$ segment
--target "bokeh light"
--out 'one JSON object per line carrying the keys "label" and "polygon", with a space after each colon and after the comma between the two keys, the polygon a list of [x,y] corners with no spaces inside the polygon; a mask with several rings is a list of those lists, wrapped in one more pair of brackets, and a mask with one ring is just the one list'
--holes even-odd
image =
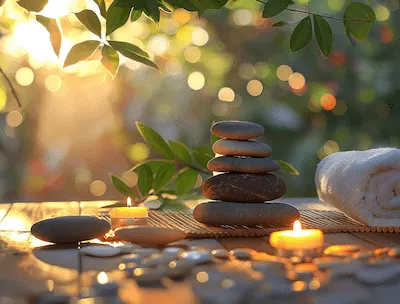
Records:
{"label": "bokeh light", "polygon": [[188,77],[188,84],[191,89],[195,90],[199,90],[203,88],[205,84],[205,79],[204,75],[200,72],[196,71],[197,72],[192,72]]}
{"label": "bokeh light", "polygon": [[34,73],[31,68],[25,67],[21,67],[23,68],[18,69],[15,75],[15,78],[18,84],[22,86],[27,86],[31,85],[34,80]]}
{"label": "bokeh light", "polygon": [[17,111],[10,111],[6,116],[6,122],[8,126],[13,127],[17,127],[21,124],[23,120],[23,116],[22,116],[21,112]]}
{"label": "bokeh light", "polygon": [[233,14],[233,20],[237,26],[247,26],[252,24],[253,20],[253,14],[250,10],[244,9],[237,9]]}
{"label": "bokeh light", "polygon": [[94,180],[90,185],[89,190],[92,195],[97,197],[102,196],[104,195],[107,189],[107,187],[105,183],[103,181],[99,180]]}
{"label": "bokeh light", "polygon": [[233,90],[231,88],[227,87],[224,87],[220,89],[218,93],[218,98],[223,101],[230,102],[232,102],[235,98],[235,94]]}
{"label": "bokeh light", "polygon": [[148,158],[150,154],[150,150],[148,146],[144,143],[137,143],[130,146],[128,150],[128,157],[134,162],[140,162],[145,160]]}
{"label": "bokeh light", "polygon": [[156,55],[162,55],[167,52],[167,51],[169,47],[169,41],[167,36],[163,34],[157,34],[150,38],[147,45],[150,52]]}
{"label": "bokeh light", "polygon": [[250,81],[249,81],[247,85],[247,89],[248,93],[252,96],[258,96],[262,93],[263,89],[263,84],[258,80],[254,79]]}
{"label": "bokeh light", "polygon": [[184,51],[184,57],[187,62],[191,63],[195,63],[199,61],[201,57],[201,49],[195,46],[188,46]]}
{"label": "bokeh light", "polygon": [[56,92],[61,89],[62,84],[62,80],[60,76],[58,75],[53,74],[48,76],[47,76],[45,80],[45,85],[48,90],[52,92]]}
{"label": "bokeh light", "polygon": [[121,178],[125,183],[127,185],[130,187],[132,187],[136,185],[138,181],[138,174],[133,171],[127,171],[122,174]]}
{"label": "bokeh light", "polygon": [[304,87],[305,83],[305,79],[303,75],[300,73],[296,72],[292,74],[288,81],[289,84],[292,89],[298,90]]}
{"label": "bokeh light", "polygon": [[1,111],[5,108],[7,101],[7,94],[4,88],[0,82],[0,111]]}
{"label": "bokeh light", "polygon": [[293,71],[291,67],[287,65],[280,65],[277,69],[276,74],[279,80],[280,79],[282,81],[288,81],[289,79],[292,75]]}
{"label": "bokeh light", "polygon": [[200,27],[196,27],[192,33],[192,43],[198,46],[202,46],[206,45],[209,39],[209,35],[207,31],[204,29]]}
{"label": "bokeh light", "polygon": [[379,21],[384,21],[388,20],[390,16],[390,12],[388,8],[380,4],[375,7],[374,11],[376,15],[376,19]]}
{"label": "bokeh light", "polygon": [[325,93],[327,94],[322,95],[321,100],[320,98],[321,105],[324,110],[331,110],[335,108],[336,104],[336,97],[329,93]]}

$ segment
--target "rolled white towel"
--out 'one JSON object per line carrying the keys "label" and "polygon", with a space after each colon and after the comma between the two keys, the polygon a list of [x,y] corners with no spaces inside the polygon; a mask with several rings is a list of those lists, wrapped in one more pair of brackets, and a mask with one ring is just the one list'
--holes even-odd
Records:
{"label": "rolled white towel", "polygon": [[321,200],[334,206],[345,213],[349,216],[367,225],[377,227],[400,227],[400,149],[390,148],[380,148],[363,151],[353,151],[333,153],[322,160],[318,165],[316,172],[315,181],[318,195]]}

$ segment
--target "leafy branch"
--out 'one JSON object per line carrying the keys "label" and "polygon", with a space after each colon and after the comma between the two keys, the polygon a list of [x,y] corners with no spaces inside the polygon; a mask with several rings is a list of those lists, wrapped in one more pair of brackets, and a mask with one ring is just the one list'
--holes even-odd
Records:
{"label": "leafy branch", "polygon": [[[122,194],[132,198],[133,204],[137,205],[145,201],[151,196],[155,195],[162,200],[165,196],[179,198],[186,196],[188,192],[192,190],[195,185],[202,181],[200,174],[211,175],[212,173],[207,167],[208,162],[215,156],[211,146],[219,139],[215,135],[211,134],[210,139],[210,145],[197,147],[191,150],[183,143],[178,141],[166,140],[152,128],[140,122],[136,122],[136,126],[143,140],[156,152],[164,158],[153,159],[144,161],[134,166],[130,171],[135,172],[138,178],[136,183],[130,188],[128,180],[111,173],[111,180],[116,189]],[[298,175],[299,173],[293,166],[284,161],[277,161],[280,165],[282,172]]]}

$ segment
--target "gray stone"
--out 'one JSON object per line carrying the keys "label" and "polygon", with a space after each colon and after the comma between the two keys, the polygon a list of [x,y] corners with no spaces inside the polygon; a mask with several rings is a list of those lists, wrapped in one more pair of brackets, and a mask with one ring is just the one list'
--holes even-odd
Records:
{"label": "gray stone", "polygon": [[143,264],[147,267],[153,267],[159,265],[166,264],[168,264],[177,258],[175,257],[170,255],[159,253],[157,253],[152,255],[143,261]]}
{"label": "gray stone", "polygon": [[163,277],[165,273],[165,268],[161,267],[158,267],[154,268],[138,268],[134,269],[132,273],[132,277],[140,284],[146,284],[144,285],[151,284],[155,284],[160,283],[160,282]]}
{"label": "gray stone", "polygon": [[254,251],[254,250],[247,248],[238,248],[230,251],[230,254],[234,256],[236,259],[245,260],[250,260]]}
{"label": "gray stone", "polygon": [[300,217],[299,211],[293,206],[281,203],[245,203],[217,202],[201,203],[194,210],[193,215],[196,220],[207,225],[239,225],[254,226],[258,225],[284,227],[290,225]]}
{"label": "gray stone", "polygon": [[166,271],[165,275],[170,278],[175,279],[180,279],[190,274],[192,269],[195,265],[191,262],[186,260],[177,260],[175,261],[171,261],[166,269]]}
{"label": "gray stone", "polygon": [[389,265],[391,266],[381,267],[370,267],[362,268],[357,272],[356,277],[361,281],[364,283],[369,284],[382,284],[386,282],[394,279],[400,276],[400,265]]}
{"label": "gray stone", "polygon": [[128,254],[133,252],[133,250],[140,248],[141,248],[141,246],[133,244],[124,244],[126,245],[119,246],[116,248],[120,249],[121,253],[124,254]]}
{"label": "gray stone", "polygon": [[213,258],[212,254],[206,251],[187,251],[181,255],[181,259],[184,260],[186,260],[196,265],[204,264],[207,263],[211,262]]}
{"label": "gray stone", "polygon": [[96,245],[94,246],[90,246],[84,247],[80,249],[80,253],[83,254],[90,256],[97,257],[111,257],[116,256],[121,254],[121,253],[120,249],[114,247],[108,246]]}
{"label": "gray stone", "polygon": [[143,258],[151,256],[153,254],[161,252],[157,249],[153,248],[138,248],[133,251],[133,255],[134,254],[144,257]]}
{"label": "gray stone", "polygon": [[133,254],[130,254],[122,256],[122,259],[123,263],[141,263],[143,259],[143,257],[142,255],[131,253]]}
{"label": "gray stone", "polygon": [[120,240],[139,244],[154,245],[160,245],[160,246],[186,238],[186,233],[181,230],[172,228],[157,227],[145,226],[128,226],[117,229],[115,232],[116,237]]}
{"label": "gray stone", "polygon": [[212,250],[212,252],[211,252],[214,257],[220,259],[230,259],[230,254],[227,250],[223,249],[214,249],[216,250]]}
{"label": "gray stone", "polygon": [[214,152],[222,155],[235,156],[241,156],[261,158],[267,157],[272,154],[272,148],[268,145],[262,142],[250,140],[249,141],[237,140],[223,139],[219,139],[214,143],[213,148]]}
{"label": "gray stone", "polygon": [[231,156],[223,156],[214,158],[209,161],[207,166],[209,170],[213,171],[222,172],[230,172],[253,173],[266,173],[279,170],[280,168],[279,164],[272,159],[264,158],[233,157]]}
{"label": "gray stone", "polygon": [[232,202],[244,202],[255,203],[268,201],[277,199],[283,196],[286,191],[286,184],[282,179],[273,174],[256,174],[234,173],[222,173],[209,178],[202,184],[202,191],[204,196],[210,199]]}
{"label": "gray stone", "polygon": [[242,140],[246,140],[256,138],[262,136],[264,133],[264,127],[256,123],[244,121],[221,121],[216,123],[211,127],[211,131],[213,134],[223,138]]}
{"label": "gray stone", "polygon": [[101,237],[111,229],[110,223],[103,219],[92,216],[63,216],[43,220],[36,223],[31,227],[31,233],[40,240],[56,243],[75,243]]}

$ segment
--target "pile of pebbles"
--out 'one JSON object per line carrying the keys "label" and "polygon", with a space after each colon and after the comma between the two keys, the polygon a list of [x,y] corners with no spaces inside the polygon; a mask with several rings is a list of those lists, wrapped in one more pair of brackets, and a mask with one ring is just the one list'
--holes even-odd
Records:
{"label": "pile of pebbles", "polygon": [[[191,284],[194,293],[201,302],[212,303],[243,303],[244,298],[249,303],[262,303],[266,300],[273,299],[290,298],[300,293],[311,297],[332,292],[336,289],[331,287],[343,280],[349,280],[355,284],[373,286],[381,286],[400,279],[400,265],[397,261],[400,257],[400,248],[381,248],[374,250],[362,250],[356,245],[337,245],[326,247],[321,256],[306,263],[294,258],[287,258],[270,255],[247,248],[240,248],[229,251],[222,249],[208,250],[197,247],[184,247],[143,248],[138,245],[131,244],[120,247],[123,253],[118,268],[125,273],[127,278],[133,279],[141,286],[161,286],[169,280],[181,280],[187,278]],[[347,300],[350,294],[362,303],[364,298],[371,295],[363,289],[355,288],[346,292],[335,295],[336,303]]]}
{"label": "pile of pebbles", "polygon": [[213,146],[213,151],[220,155],[210,160],[208,164],[208,170],[221,173],[207,179],[202,186],[203,195],[213,201],[198,205],[194,210],[193,215],[196,220],[207,225],[244,225],[249,226],[264,225],[282,227],[289,225],[299,218],[299,213],[297,209],[290,205],[282,203],[264,203],[282,197],[286,191],[286,185],[283,179],[272,173],[280,169],[279,164],[270,158],[273,149],[268,145],[254,139],[264,135],[264,128],[260,125],[252,122],[240,121],[222,121],[214,124],[211,128],[211,132],[215,135],[221,137]]}

